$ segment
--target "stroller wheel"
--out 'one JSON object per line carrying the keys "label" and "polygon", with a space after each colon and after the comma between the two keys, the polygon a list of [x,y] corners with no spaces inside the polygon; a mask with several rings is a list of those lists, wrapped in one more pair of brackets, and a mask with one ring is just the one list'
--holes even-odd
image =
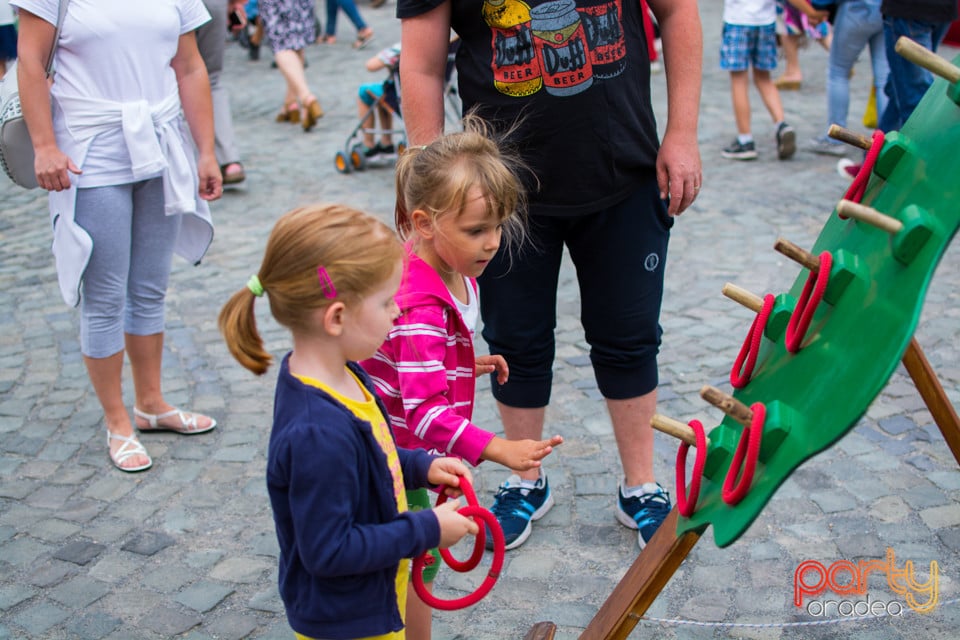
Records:
{"label": "stroller wheel", "polygon": [[363,171],[366,167],[366,157],[364,153],[364,148],[362,144],[355,144],[350,151],[350,161],[354,169],[358,171]]}
{"label": "stroller wheel", "polygon": [[338,151],[335,156],[335,167],[338,172],[345,174],[349,174],[352,168],[346,156],[342,151]]}

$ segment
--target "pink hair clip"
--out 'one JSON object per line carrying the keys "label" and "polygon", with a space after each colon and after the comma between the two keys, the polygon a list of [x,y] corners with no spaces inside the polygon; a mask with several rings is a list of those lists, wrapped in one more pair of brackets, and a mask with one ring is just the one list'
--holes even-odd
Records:
{"label": "pink hair clip", "polygon": [[336,297],[337,292],[332,280],[324,266],[320,265],[317,270],[318,280],[321,288],[326,298],[331,299]]}

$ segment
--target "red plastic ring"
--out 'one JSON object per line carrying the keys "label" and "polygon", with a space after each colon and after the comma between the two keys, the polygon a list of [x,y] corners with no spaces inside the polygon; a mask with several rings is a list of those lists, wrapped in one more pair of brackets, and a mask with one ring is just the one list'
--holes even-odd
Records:
{"label": "red plastic ring", "polygon": [[[869,178],[883,145],[885,137],[883,132],[879,130],[875,130],[872,136],[872,142],[859,171],[845,194],[844,198],[853,202],[860,203],[865,193]],[[848,217],[838,214],[841,219],[845,219]]]}
{"label": "red plastic ring", "polygon": [[707,453],[706,437],[702,423],[697,420],[692,420],[687,424],[695,431],[696,445],[696,453],[691,480],[689,498],[687,494],[685,473],[687,456],[690,445],[686,441],[682,442],[678,450],[676,464],[677,505],[679,513],[683,516],[689,518],[694,513],[696,504],[698,500],[701,481]]}
{"label": "red plastic ring", "polygon": [[749,383],[753,373],[760,348],[764,330],[774,307],[775,299],[772,294],[767,294],[764,298],[762,307],[758,314],[753,321],[744,342],[731,370],[730,381],[734,388],[741,389]]}
{"label": "red plastic ring", "polygon": [[817,308],[822,299],[827,287],[832,266],[832,256],[829,251],[824,251],[819,256],[819,267],[810,273],[788,323],[786,330],[785,342],[787,350],[792,353],[798,353]]}
{"label": "red plastic ring", "polygon": [[[492,563],[485,579],[474,592],[463,597],[454,599],[441,599],[427,590],[423,580],[423,571],[430,555],[427,551],[413,560],[411,581],[418,597],[430,607],[441,610],[454,610],[464,608],[477,603],[490,592],[500,575],[505,557],[505,540],[500,524],[491,512],[477,503],[475,494],[470,484],[461,476],[460,485],[468,504],[457,511],[465,517],[472,517],[479,527],[474,552],[470,559],[465,562],[456,561],[446,550],[441,550],[441,556],[455,571],[464,572],[474,569],[479,562],[478,552],[482,556],[484,537],[484,524],[490,530],[494,545]],[[441,504],[447,499],[442,490],[437,500],[437,505]],[[477,562],[473,563],[474,557],[477,557]]]}
{"label": "red plastic ring", "polygon": [[[443,560],[454,570],[461,573],[470,571],[479,565],[483,555],[486,535],[484,528],[481,526],[475,538],[474,548],[470,557],[464,561],[457,560],[448,549],[440,549],[439,553]],[[468,506],[480,506],[471,484],[461,477],[460,482],[460,487]],[[437,506],[447,501],[447,495],[441,490],[436,501]],[[458,511],[463,512],[464,507]]]}
{"label": "red plastic ring", "polygon": [[722,498],[724,502],[731,506],[738,504],[747,494],[752,482],[759,453],[766,413],[766,409],[763,403],[758,402],[751,406],[753,417],[749,426],[745,426],[742,432],[732,461],[725,478],[722,490]]}

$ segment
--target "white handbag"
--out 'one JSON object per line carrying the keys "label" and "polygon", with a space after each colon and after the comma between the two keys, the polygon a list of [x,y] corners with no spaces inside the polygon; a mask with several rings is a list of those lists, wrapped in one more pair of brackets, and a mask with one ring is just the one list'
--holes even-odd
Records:
{"label": "white handbag", "polygon": [[[20,104],[16,64],[15,62],[7,71],[0,83],[0,165],[14,183],[25,188],[30,189],[38,187],[34,165],[34,150]],[[52,47],[50,52],[46,71],[49,79],[53,73],[53,61],[63,21],[70,0],[60,0],[59,5],[59,13]]]}

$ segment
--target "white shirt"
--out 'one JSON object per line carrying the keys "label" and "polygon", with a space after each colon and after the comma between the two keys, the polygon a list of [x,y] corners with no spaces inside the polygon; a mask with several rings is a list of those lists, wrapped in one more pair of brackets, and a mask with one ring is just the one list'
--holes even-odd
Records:
{"label": "white shirt", "polygon": [[[152,107],[177,92],[176,76],[170,64],[177,50],[180,36],[194,30],[211,18],[200,0],[152,0],[145,2],[126,0],[70,0],[55,57],[56,77],[50,92],[56,105],[58,98],[88,98],[118,103],[125,103],[144,100]],[[135,181],[122,130],[118,127],[98,134],[91,143],[84,159],[72,158],[76,162],[82,161],[82,173],[77,182],[78,187],[104,186],[129,183]],[[30,12],[52,24],[56,24],[59,4],[57,0],[12,0],[12,4]],[[54,109],[54,126],[58,141],[71,134],[62,113]]]}
{"label": "white shirt", "polygon": [[776,20],[776,0],[724,0],[723,22],[729,24],[751,26],[758,26],[774,24]]}
{"label": "white shirt", "polygon": [[464,322],[469,329],[472,337],[474,337],[479,317],[479,303],[473,285],[464,277],[468,298],[467,303],[462,303],[451,291],[451,295]]}

